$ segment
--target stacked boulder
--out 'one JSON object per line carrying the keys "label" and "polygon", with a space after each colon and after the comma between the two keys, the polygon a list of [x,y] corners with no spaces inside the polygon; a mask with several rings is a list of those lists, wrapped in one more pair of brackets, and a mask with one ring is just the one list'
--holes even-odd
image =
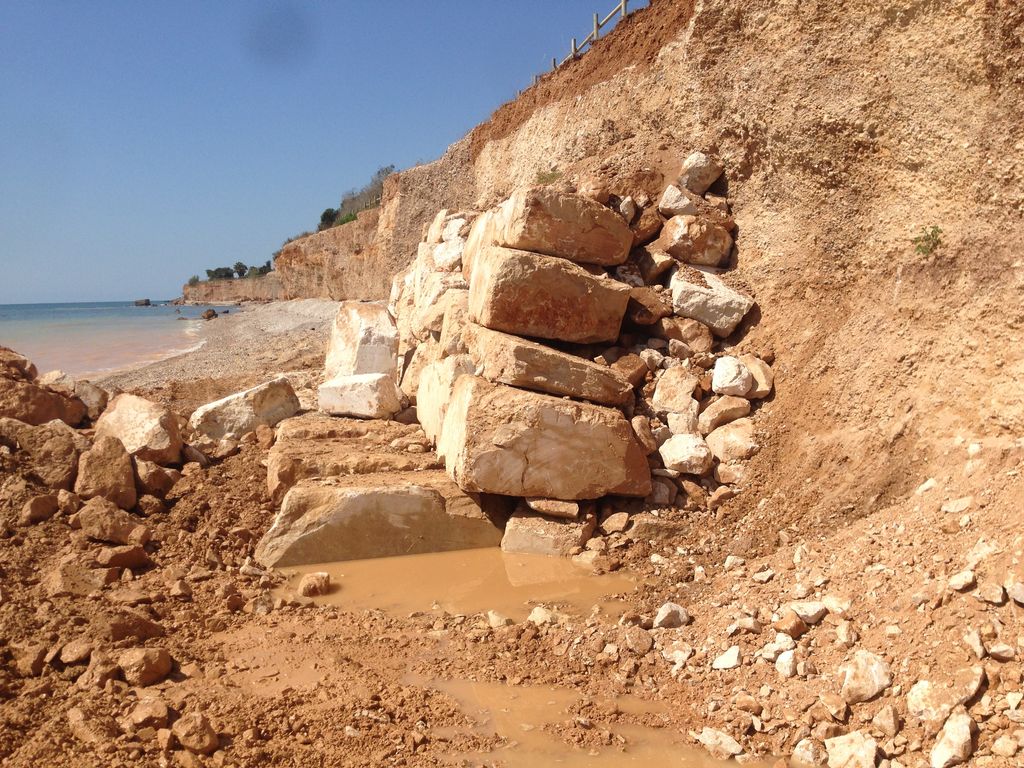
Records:
{"label": "stacked boulder", "polygon": [[704,193],[723,171],[720,164],[700,152],[685,160],[676,185],[668,186],[657,205],[643,194],[625,199],[547,187],[523,188],[497,207],[480,214],[439,212],[409,268],[394,279],[389,307],[396,322],[402,362],[401,388],[451,476],[464,491],[522,498],[505,532],[505,549],[569,554],[585,543],[596,526],[594,501],[606,496],[644,498],[651,505],[668,507],[743,481],[742,462],[756,451],[750,403],[771,393],[773,372],[766,361],[750,355],[716,355],[715,342],[734,333],[755,302],[729,286],[718,274],[731,256],[734,226],[725,199]]}

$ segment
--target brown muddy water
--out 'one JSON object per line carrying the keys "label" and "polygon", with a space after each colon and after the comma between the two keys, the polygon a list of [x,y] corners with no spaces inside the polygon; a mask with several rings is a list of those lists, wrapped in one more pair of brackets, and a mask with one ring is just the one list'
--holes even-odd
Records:
{"label": "brown muddy water", "polygon": [[533,555],[509,555],[496,548],[475,549],[310,565],[281,569],[288,577],[287,587],[294,591],[303,573],[324,571],[330,574],[333,587],[330,595],[316,598],[319,604],[335,605],[346,610],[379,609],[396,616],[433,610],[443,610],[453,614],[469,614],[494,610],[516,621],[524,620],[534,605],[559,606],[587,615],[594,608],[609,610],[621,606],[609,596],[631,592],[636,584],[629,576],[617,573],[593,575],[565,559]]}

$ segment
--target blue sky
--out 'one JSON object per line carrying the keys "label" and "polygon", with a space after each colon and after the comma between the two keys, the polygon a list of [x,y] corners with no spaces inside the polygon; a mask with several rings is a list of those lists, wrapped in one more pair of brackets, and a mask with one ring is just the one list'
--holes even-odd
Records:
{"label": "blue sky", "polygon": [[287,236],[315,227],[323,208],[336,205],[343,191],[362,185],[378,167],[392,163],[401,168],[433,159],[531,80],[554,55],[564,56],[570,36],[585,37],[594,11],[608,12],[615,0],[408,0],[152,2],[1,0],[0,5],[0,303],[176,297],[187,276],[218,265],[263,263]]}

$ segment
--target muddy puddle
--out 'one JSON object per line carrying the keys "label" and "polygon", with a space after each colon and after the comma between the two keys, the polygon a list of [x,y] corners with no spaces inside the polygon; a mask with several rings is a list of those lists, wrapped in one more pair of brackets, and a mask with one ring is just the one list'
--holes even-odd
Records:
{"label": "muddy puddle", "polygon": [[525,619],[534,604],[556,605],[587,615],[595,606],[608,611],[621,609],[622,605],[608,596],[633,591],[635,581],[624,574],[593,575],[565,559],[531,555],[509,555],[496,548],[477,549],[339,562],[282,569],[288,577],[287,590],[294,590],[303,574],[318,571],[329,572],[333,586],[330,595],[316,598],[318,604],[333,604],[348,610],[380,609],[396,616],[441,609],[454,614],[469,614],[495,610],[516,621]]}
{"label": "muddy puddle", "polygon": [[[507,741],[506,746],[488,754],[452,756],[453,764],[478,765],[498,765],[508,768],[534,768],[538,766],[559,766],[563,768],[617,768],[621,766],[657,765],[684,768],[709,768],[730,765],[716,760],[686,742],[684,735],[669,726],[665,705],[628,696],[596,704],[595,710],[607,712],[613,708],[621,713],[619,722],[605,723],[598,718],[588,718],[588,731],[597,732],[607,729],[612,735],[612,744],[580,747],[567,745],[558,735],[573,725],[573,709],[583,697],[575,691],[549,686],[512,686],[501,683],[415,679],[411,677],[407,681],[447,693],[458,702],[463,711],[477,723],[477,731],[485,735],[496,735]],[[762,763],[747,763],[758,767]]]}

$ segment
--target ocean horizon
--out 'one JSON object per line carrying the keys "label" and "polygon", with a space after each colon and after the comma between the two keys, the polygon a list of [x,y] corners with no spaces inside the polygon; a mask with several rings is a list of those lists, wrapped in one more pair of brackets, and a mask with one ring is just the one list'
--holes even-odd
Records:
{"label": "ocean horizon", "polygon": [[202,312],[209,307],[199,305],[175,306],[168,301],[153,301],[151,306],[139,307],[133,301],[0,304],[0,346],[9,347],[31,360],[41,373],[58,369],[75,376],[97,378],[118,370],[162,359],[201,347]]}

